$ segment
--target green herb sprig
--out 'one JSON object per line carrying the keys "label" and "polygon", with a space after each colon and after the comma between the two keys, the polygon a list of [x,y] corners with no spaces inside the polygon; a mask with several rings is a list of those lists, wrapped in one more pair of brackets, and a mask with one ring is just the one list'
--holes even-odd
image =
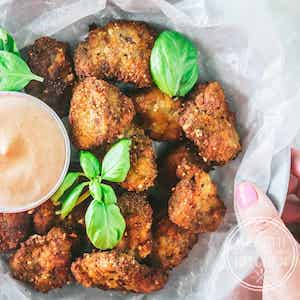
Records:
{"label": "green herb sprig", "polygon": [[[120,182],[124,181],[130,168],[130,153],[131,141],[128,139],[122,139],[114,144],[106,154],[101,164],[97,158],[91,153],[87,151],[80,151],[80,163],[83,173],[77,172],[69,172],[58,190],[51,198],[55,205],[61,203],[61,209],[58,213],[64,218],[73,210],[75,206],[86,200],[90,196],[93,198],[85,214],[86,231],[90,240],[95,247],[102,250],[111,249],[116,246],[121,239],[125,230],[126,224],[124,219],[117,204],[117,197],[112,187],[102,182],[103,180],[113,182]],[[80,176],[85,177],[87,180],[77,185],[75,184]],[[83,193],[85,188],[89,189]]]}
{"label": "green herb sprig", "polygon": [[7,31],[0,27],[0,91],[17,91],[21,90],[32,80],[43,81],[43,78],[32,73],[26,62],[20,57],[20,53],[17,47],[16,43],[11,35]]}

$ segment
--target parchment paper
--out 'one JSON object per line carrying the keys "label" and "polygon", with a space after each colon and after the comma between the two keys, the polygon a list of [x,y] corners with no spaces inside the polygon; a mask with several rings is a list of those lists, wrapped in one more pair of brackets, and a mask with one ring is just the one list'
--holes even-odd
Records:
{"label": "parchment paper", "polygon": [[36,38],[42,35],[52,35],[58,39],[70,42],[73,47],[85,36],[88,30],[88,25],[94,22],[102,24],[111,19],[129,19],[144,20],[159,28],[171,28],[184,33],[196,43],[200,52],[200,76],[202,80],[219,80],[224,88],[232,110],[236,111],[239,131],[242,137],[243,152],[237,159],[226,166],[218,169],[213,174],[219,188],[219,194],[226,203],[227,209],[224,223],[216,233],[201,235],[199,241],[183,264],[171,272],[168,285],[161,291],[148,295],[141,295],[105,292],[97,289],[85,289],[74,285],[44,295],[35,292],[10,278],[5,258],[0,259],[0,300],[25,299],[101,300],[114,299],[144,299],[159,300],[168,299],[211,300],[222,299],[238,284],[228,270],[224,261],[222,247],[225,237],[237,221],[234,213],[232,192],[234,184],[243,180],[251,180],[267,191],[280,211],[284,204],[289,176],[290,160],[290,145],[296,139],[300,126],[299,118],[300,106],[300,65],[298,61],[300,51],[299,28],[298,16],[300,8],[296,0],[285,1],[259,0],[246,1],[230,0],[192,0],[167,2],[162,0],[117,0],[113,1],[93,0],[0,0],[0,25],[11,31],[16,38],[20,48],[27,46]]}

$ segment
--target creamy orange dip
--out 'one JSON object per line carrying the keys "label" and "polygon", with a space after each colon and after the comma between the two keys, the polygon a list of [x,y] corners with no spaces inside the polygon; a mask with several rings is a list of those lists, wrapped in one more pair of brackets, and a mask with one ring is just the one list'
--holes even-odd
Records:
{"label": "creamy orange dip", "polygon": [[21,207],[27,207],[45,197],[57,184],[62,174],[65,165],[66,157],[66,144],[63,132],[54,116],[49,113],[38,101],[34,101],[31,97],[16,93],[9,94],[0,94],[0,210],[17,210]]}

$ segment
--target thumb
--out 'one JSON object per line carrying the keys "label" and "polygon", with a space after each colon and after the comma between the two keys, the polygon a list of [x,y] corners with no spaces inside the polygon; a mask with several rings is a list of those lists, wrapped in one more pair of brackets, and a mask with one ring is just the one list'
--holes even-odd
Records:
{"label": "thumb", "polygon": [[258,254],[261,258],[265,269],[265,279],[271,274],[272,281],[282,280],[293,266],[293,265],[297,264],[298,255],[298,245],[297,243],[282,221],[270,199],[258,188],[253,184],[246,182],[244,182],[237,186],[235,196],[235,205],[241,224],[249,224],[249,226],[243,226],[245,233],[248,237],[253,242]]}

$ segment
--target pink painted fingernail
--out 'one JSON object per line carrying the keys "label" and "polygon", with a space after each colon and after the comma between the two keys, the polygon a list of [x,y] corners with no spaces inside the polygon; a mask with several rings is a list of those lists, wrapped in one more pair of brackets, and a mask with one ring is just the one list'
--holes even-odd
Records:
{"label": "pink painted fingernail", "polygon": [[258,200],[258,196],[256,191],[252,184],[245,182],[240,184],[239,184],[236,191],[236,200],[239,207],[245,209],[243,208],[247,208],[252,205]]}

